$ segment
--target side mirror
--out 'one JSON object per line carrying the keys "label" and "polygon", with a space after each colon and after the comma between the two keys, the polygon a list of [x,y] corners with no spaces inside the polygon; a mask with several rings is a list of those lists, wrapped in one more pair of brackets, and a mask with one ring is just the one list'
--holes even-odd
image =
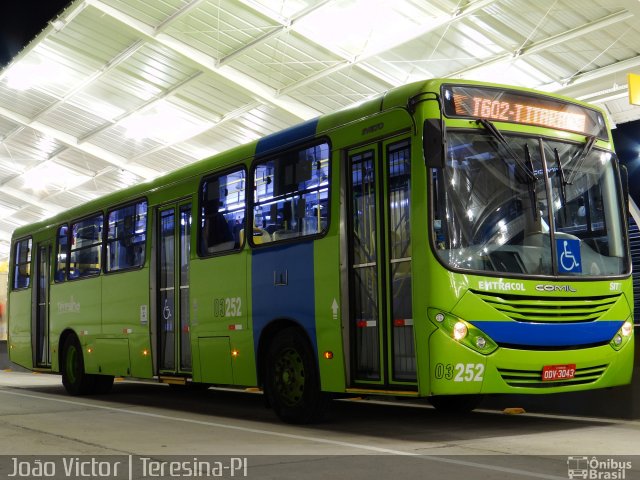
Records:
{"label": "side mirror", "polygon": [[620,174],[622,187],[623,201],[624,206],[626,218],[628,218],[629,214],[629,194],[628,171],[626,165],[620,164]]}
{"label": "side mirror", "polygon": [[445,126],[441,119],[429,119],[424,122],[423,137],[423,148],[425,159],[425,163],[428,168],[443,168],[445,163]]}

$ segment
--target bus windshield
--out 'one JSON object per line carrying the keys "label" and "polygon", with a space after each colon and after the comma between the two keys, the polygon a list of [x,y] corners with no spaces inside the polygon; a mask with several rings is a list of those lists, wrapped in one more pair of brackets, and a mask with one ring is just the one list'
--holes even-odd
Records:
{"label": "bus windshield", "polygon": [[435,207],[432,225],[435,248],[440,259],[451,268],[465,270],[526,275],[599,276],[627,274],[629,262],[625,252],[624,222],[613,153],[592,148],[595,140],[591,137],[583,144],[530,136],[499,135],[487,129],[472,131],[449,131],[447,137],[447,157],[444,169],[432,169]]}

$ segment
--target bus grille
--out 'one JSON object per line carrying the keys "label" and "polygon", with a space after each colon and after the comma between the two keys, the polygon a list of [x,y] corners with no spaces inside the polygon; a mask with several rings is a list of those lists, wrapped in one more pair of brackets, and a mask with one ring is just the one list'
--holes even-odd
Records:
{"label": "bus grille", "polygon": [[597,320],[616,303],[620,295],[614,295],[591,297],[580,297],[560,298],[538,297],[482,292],[473,291],[475,295],[514,321],[546,323],[555,322],[587,322]]}
{"label": "bus grille", "polygon": [[605,372],[607,365],[600,365],[584,368],[577,368],[573,379],[560,381],[542,381],[542,370],[529,371],[525,370],[502,369],[498,368],[498,371],[504,381],[511,387],[540,388],[549,388],[574,385],[582,385],[592,383],[598,380]]}

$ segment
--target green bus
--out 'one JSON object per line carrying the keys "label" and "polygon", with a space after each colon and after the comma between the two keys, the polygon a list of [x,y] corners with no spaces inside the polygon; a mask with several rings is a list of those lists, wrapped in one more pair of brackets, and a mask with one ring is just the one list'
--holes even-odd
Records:
{"label": "green bus", "polygon": [[630,383],[633,359],[633,306],[624,185],[604,113],[597,108],[576,101],[526,89],[450,79],[434,79],[398,87],[355,107],[323,116],[199,162],[145,184],[134,186],[15,231],[12,241],[9,289],[9,349],[12,362],[36,371],[59,373],[69,394],[107,393],[117,376],[196,386],[228,386],[263,390],[267,402],[284,421],[302,423],[320,419],[330,397],[349,395],[386,395],[427,398],[438,408],[454,411],[473,409],[485,393],[556,393],[608,387]]}

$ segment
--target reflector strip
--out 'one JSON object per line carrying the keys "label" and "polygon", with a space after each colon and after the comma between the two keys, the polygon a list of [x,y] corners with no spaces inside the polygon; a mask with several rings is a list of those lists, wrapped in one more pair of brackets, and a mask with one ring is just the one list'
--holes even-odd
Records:
{"label": "reflector strip", "polygon": [[377,325],[377,321],[373,320],[359,320],[361,321],[357,321],[356,326],[359,328],[376,327]]}
{"label": "reflector strip", "polygon": [[395,319],[393,322],[394,327],[414,326],[413,325],[413,319]]}
{"label": "reflector strip", "polygon": [[243,325],[241,324],[233,324],[235,325],[230,325],[229,324],[228,329],[233,331],[238,330],[243,330]]}

